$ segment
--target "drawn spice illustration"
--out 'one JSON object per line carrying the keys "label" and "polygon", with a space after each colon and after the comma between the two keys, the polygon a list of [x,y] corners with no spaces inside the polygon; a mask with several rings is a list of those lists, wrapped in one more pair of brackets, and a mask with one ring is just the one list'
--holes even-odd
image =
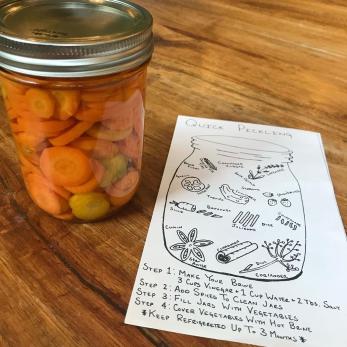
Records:
{"label": "drawn spice illustration", "polygon": [[299,271],[299,268],[292,263],[296,261],[301,261],[300,256],[301,256],[300,247],[302,246],[299,241],[294,242],[293,240],[287,239],[284,242],[277,238],[277,241],[269,242],[264,241],[264,245],[262,245],[267,251],[270,257],[275,259],[270,262],[266,262],[266,263],[256,267],[253,267],[253,264],[249,264],[246,268],[240,271],[240,273],[245,273],[260,270],[275,264],[278,263],[284,266],[287,272],[294,271]]}
{"label": "drawn spice illustration", "polygon": [[233,202],[238,204],[242,204],[244,205],[248,203],[250,199],[251,198],[247,195],[230,188],[231,187],[227,184],[224,184],[219,187],[221,193],[225,199]]}
{"label": "drawn spice illustration", "polygon": [[213,244],[213,241],[207,240],[197,240],[198,230],[194,228],[186,235],[181,231],[177,229],[177,234],[179,238],[182,242],[180,243],[176,243],[169,248],[174,251],[181,250],[180,257],[183,262],[187,260],[191,254],[199,261],[204,262],[205,258],[204,254],[199,247],[205,247]]}
{"label": "drawn spice illustration", "polygon": [[[300,276],[304,265],[306,245],[306,230],[304,210],[299,181],[295,176],[291,167],[292,151],[283,145],[264,140],[234,136],[212,135],[201,135],[191,138],[192,152],[187,148],[186,157],[177,158],[177,167],[173,174],[165,196],[165,205],[162,217],[162,229],[164,245],[168,253],[178,261],[202,271],[206,271],[260,281],[283,281],[294,280]],[[189,243],[186,240],[190,234],[184,236],[184,230],[199,229],[199,237]],[[288,196],[283,196],[287,192],[296,192]],[[177,229],[183,230],[178,236]]]}
{"label": "drawn spice illustration", "polygon": [[189,203],[185,202],[181,202],[171,201],[170,204],[172,204],[176,206],[176,207],[185,211],[194,212],[196,211],[196,205]]}
{"label": "drawn spice illustration", "polygon": [[204,190],[205,189],[205,185],[201,182],[199,178],[195,177],[188,177],[184,179],[183,179],[181,184],[183,188],[191,192],[200,192]]}
{"label": "drawn spice illustration", "polygon": [[224,249],[216,254],[216,258],[218,262],[225,264],[229,263],[247,255],[253,252],[258,249],[258,245],[249,241],[241,242],[241,244],[238,240],[237,242]]}

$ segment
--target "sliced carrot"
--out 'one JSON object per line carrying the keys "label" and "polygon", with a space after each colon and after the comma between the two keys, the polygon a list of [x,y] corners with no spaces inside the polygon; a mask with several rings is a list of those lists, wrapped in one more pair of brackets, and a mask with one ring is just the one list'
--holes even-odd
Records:
{"label": "sliced carrot", "polygon": [[139,181],[139,175],[138,171],[134,170],[130,171],[123,177],[121,179],[111,186],[107,188],[107,192],[110,196],[117,197],[122,197],[128,195],[128,193],[133,191],[137,188]]}
{"label": "sliced carrot", "polygon": [[130,135],[132,131],[132,128],[130,128],[122,130],[117,131],[111,130],[99,124],[97,124],[90,128],[87,132],[87,134],[97,139],[101,139],[109,141],[119,141],[124,139]]}
{"label": "sliced carrot", "polygon": [[2,85],[6,91],[6,95],[13,94],[24,94],[28,88],[26,85],[3,78],[1,80]]}
{"label": "sliced carrot", "polygon": [[39,168],[36,166],[23,155],[24,154],[19,153],[19,158],[21,165],[22,170],[24,174],[30,173],[34,173],[42,176],[42,174]]}
{"label": "sliced carrot", "polygon": [[25,94],[26,100],[29,106],[30,111],[36,116],[42,118],[48,119],[52,117],[54,113],[55,109],[55,101],[52,95],[47,91],[42,89],[36,88],[30,88]]}
{"label": "sliced carrot", "polygon": [[58,215],[53,215],[55,218],[66,221],[70,221],[74,219],[74,214],[73,216],[72,212],[69,211]]}
{"label": "sliced carrot", "polygon": [[113,91],[111,88],[107,87],[108,88],[90,89],[86,90],[81,93],[81,97],[82,101],[87,102],[101,102],[106,100],[111,96]]}
{"label": "sliced carrot", "polygon": [[10,122],[10,125],[13,133],[18,133],[22,131],[22,130],[18,123],[16,122],[12,122],[14,121]]}
{"label": "sliced carrot", "polygon": [[71,128],[62,134],[56,137],[49,139],[52,145],[57,146],[63,146],[73,141],[79,137],[83,134],[89,129],[93,126],[93,123],[82,121],[81,121]]}
{"label": "sliced carrot", "polygon": [[47,146],[47,142],[46,144],[41,136],[38,136],[24,132],[20,132],[15,135],[15,139],[18,145],[20,152],[24,154],[25,156],[29,156],[41,151]]}
{"label": "sliced carrot", "polygon": [[30,174],[25,177],[25,182],[29,193],[34,202],[42,209],[47,212],[54,215],[58,215],[63,213],[69,210],[69,205],[67,201],[54,192],[48,187],[44,184],[43,184],[40,176],[34,174]]}
{"label": "sliced carrot", "polygon": [[48,121],[41,121],[37,119],[32,119],[20,117],[18,119],[18,124],[21,130],[28,133],[35,134],[36,136],[49,137],[57,136],[63,131],[75,124],[74,120],[70,119],[63,121],[52,120]]}
{"label": "sliced carrot", "polygon": [[20,132],[22,133],[18,133],[15,137],[16,141],[21,144],[27,145],[31,147],[36,147],[40,145],[44,140],[44,137],[40,136],[36,136],[32,134],[24,132]]}
{"label": "sliced carrot", "polygon": [[99,163],[97,161],[93,161],[92,164],[92,169],[94,174],[92,178],[88,181],[85,183],[81,185],[72,187],[72,186],[67,187],[66,185],[65,189],[75,194],[84,193],[88,193],[93,191],[99,186],[99,182],[100,182],[104,174],[105,170],[103,166]]}
{"label": "sliced carrot", "polygon": [[135,194],[136,192],[136,186],[133,190],[128,192],[127,194],[120,197],[110,196],[109,197],[111,203],[116,209],[120,208],[129,202]]}
{"label": "sliced carrot", "polygon": [[92,171],[91,164],[87,156],[80,150],[76,148],[66,147],[49,147],[44,150],[40,158],[40,168],[48,180],[59,186],[77,186],[85,183],[92,177]]}
{"label": "sliced carrot", "polygon": [[118,143],[120,151],[125,155],[134,160],[141,156],[142,146],[142,142],[138,136],[133,133],[125,139],[121,141]]}
{"label": "sliced carrot", "polygon": [[58,104],[57,113],[59,119],[64,120],[68,119],[76,113],[79,107],[80,101],[80,92],[77,90],[54,90],[56,91],[52,91],[52,93],[57,100]]}
{"label": "sliced carrot", "polygon": [[102,123],[104,126],[112,130],[122,130],[126,129],[131,128],[134,126],[134,115],[131,109],[121,112],[123,113],[114,114],[110,120],[109,118]]}
{"label": "sliced carrot", "polygon": [[74,141],[70,143],[70,146],[83,150],[98,158],[111,157],[115,155],[119,152],[118,146],[114,142],[93,138],[94,137],[84,136],[86,137],[81,137]]}
{"label": "sliced carrot", "polygon": [[8,109],[7,107],[7,115],[10,120],[14,120],[17,119],[18,115],[13,108],[9,107]]}
{"label": "sliced carrot", "polygon": [[134,115],[134,129],[138,136],[141,138],[143,137],[144,129],[144,115],[145,117],[144,106],[141,104],[140,104],[133,109]]}
{"label": "sliced carrot", "polygon": [[72,194],[64,188],[56,185],[48,180],[46,177],[44,177],[42,172],[37,168],[36,167],[36,171],[32,171],[32,173],[40,177],[37,177],[41,182],[54,192],[60,196],[67,200],[70,198]]}
{"label": "sliced carrot", "polygon": [[104,119],[104,112],[103,108],[98,105],[94,107],[87,104],[86,105],[82,105],[77,113],[75,114],[75,118],[82,121],[96,122],[100,121]]}
{"label": "sliced carrot", "polygon": [[106,216],[110,208],[110,204],[105,194],[95,192],[76,194],[70,198],[69,203],[72,209],[73,215],[80,219],[89,221],[93,220],[97,220]]}

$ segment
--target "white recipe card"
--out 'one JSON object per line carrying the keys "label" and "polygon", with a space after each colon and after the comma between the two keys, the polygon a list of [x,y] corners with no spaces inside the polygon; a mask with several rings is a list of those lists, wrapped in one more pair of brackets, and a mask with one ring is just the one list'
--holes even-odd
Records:
{"label": "white recipe card", "polygon": [[125,323],[186,334],[265,346],[347,347],[347,244],[343,226],[336,202],[320,135],[314,132],[260,125],[179,116],[132,295]]}

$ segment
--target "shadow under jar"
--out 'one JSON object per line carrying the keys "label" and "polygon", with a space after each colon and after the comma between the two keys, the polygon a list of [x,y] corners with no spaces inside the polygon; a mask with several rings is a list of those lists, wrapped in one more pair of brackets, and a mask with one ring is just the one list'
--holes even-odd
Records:
{"label": "shadow under jar", "polygon": [[103,1],[97,3],[85,0],[56,2],[47,0],[33,2],[24,0],[11,2],[0,6],[0,80],[3,99],[15,142],[26,188],[33,201],[44,211],[59,219],[84,222],[97,221],[110,216],[132,198],[138,188],[140,177],[143,139],[146,78],[146,70],[153,51],[152,18],[148,11],[139,6],[123,1]]}

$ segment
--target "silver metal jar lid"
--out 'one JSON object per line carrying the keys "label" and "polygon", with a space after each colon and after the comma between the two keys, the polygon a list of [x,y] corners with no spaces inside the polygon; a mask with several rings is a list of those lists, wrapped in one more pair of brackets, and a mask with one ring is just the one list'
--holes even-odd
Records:
{"label": "silver metal jar lid", "polygon": [[0,3],[0,67],[12,71],[29,75],[49,77],[80,77],[104,75],[118,72],[137,67],[149,59],[153,51],[152,22],[152,15],[143,8],[127,1],[117,0],[6,0]]}

